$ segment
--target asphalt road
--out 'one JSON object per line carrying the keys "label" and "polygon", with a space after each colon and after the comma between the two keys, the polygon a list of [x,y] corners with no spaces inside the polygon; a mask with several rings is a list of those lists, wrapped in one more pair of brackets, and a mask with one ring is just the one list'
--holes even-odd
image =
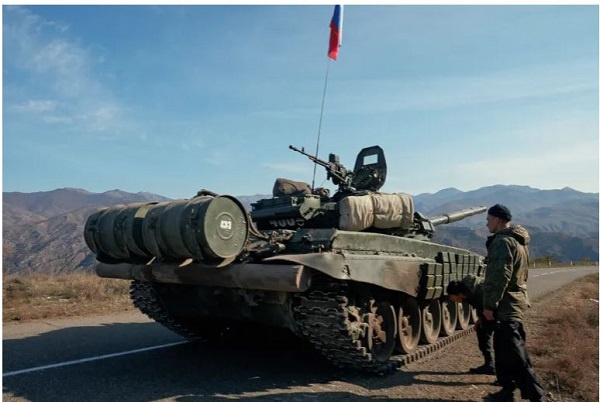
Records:
{"label": "asphalt road", "polygon": [[[384,379],[363,377],[343,372],[331,366],[317,353],[294,337],[278,336],[279,342],[250,341],[231,348],[201,343],[187,343],[183,339],[137,313],[128,313],[107,317],[90,317],[3,325],[3,401],[218,401],[242,399],[300,401],[386,399],[395,396],[385,391],[386,384],[393,383],[400,399],[402,384],[409,384],[412,378],[410,373],[399,372]],[[530,298],[535,300],[580,277],[599,272],[597,267],[563,268],[531,270],[528,283]],[[373,389],[384,389],[383,394],[374,397]]]}

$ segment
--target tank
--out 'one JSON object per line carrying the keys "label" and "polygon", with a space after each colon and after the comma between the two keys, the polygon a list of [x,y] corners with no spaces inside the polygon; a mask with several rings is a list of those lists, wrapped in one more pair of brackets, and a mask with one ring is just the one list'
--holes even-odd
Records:
{"label": "tank", "polygon": [[429,218],[414,210],[412,196],[402,193],[383,193],[379,191],[385,182],[387,167],[383,148],[376,146],[361,149],[352,170],[346,169],[335,154],[330,154],[327,162],[290,145],[291,150],[299,152],[327,170],[327,177],[338,188],[333,195],[323,188],[313,189],[307,183],[280,178],[276,178],[272,197],[254,202],[249,212],[235,197],[202,190],[190,199],[112,206],[99,210],[87,219],[84,231],[85,242],[97,258],[95,270],[100,277],[131,280],[130,294],[134,305],[143,313],[173,331],[189,339],[217,340],[253,328],[274,327],[283,328],[308,341],[336,366],[380,374],[391,373],[402,362],[412,361],[451,342],[472,330],[471,309],[448,300],[445,291],[446,284],[469,274],[483,276],[486,270],[483,257],[468,250],[431,242],[436,226],[453,222],[487,211],[484,205]]}

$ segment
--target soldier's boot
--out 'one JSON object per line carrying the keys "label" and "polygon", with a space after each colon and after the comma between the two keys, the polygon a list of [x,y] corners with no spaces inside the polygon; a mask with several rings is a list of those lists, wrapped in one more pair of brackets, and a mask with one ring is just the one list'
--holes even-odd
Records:
{"label": "soldier's boot", "polygon": [[507,388],[503,388],[499,391],[494,393],[489,393],[484,399],[484,401],[489,402],[514,402],[514,396],[513,391]]}
{"label": "soldier's boot", "polygon": [[485,356],[485,360],[484,364],[478,367],[472,368],[469,371],[470,373],[477,374],[495,375],[495,366],[491,356]]}

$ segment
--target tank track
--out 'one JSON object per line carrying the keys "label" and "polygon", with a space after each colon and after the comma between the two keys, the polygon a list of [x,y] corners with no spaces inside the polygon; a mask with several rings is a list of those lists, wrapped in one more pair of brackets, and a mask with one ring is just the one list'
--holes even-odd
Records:
{"label": "tank track", "polygon": [[403,365],[415,362],[433,353],[442,349],[465,336],[474,332],[475,330],[474,326],[471,326],[464,330],[458,330],[453,335],[439,338],[435,343],[428,345],[421,345],[414,353],[394,356],[390,359],[397,362],[399,367]]}
{"label": "tank track", "polygon": [[307,293],[297,295],[294,310],[296,324],[301,334],[318,350],[329,360],[338,367],[356,369],[383,375],[391,373],[396,370],[398,363],[392,360],[382,361],[376,360],[372,354],[368,352],[351,328],[349,314],[347,309],[349,289],[347,283],[327,279],[322,276],[313,279],[313,290]]}
{"label": "tank track", "polygon": [[[415,362],[439,350],[474,331],[474,327],[459,331],[450,336],[439,338],[435,344],[421,346],[411,354],[393,356],[387,361],[376,361],[373,357],[350,330],[348,312],[346,308],[348,304],[348,283],[319,278],[313,281],[313,290],[295,296],[294,316],[299,333],[336,366],[383,375],[394,373],[401,365]],[[130,286],[130,296],[134,306],[147,316],[171,331],[193,341],[207,338],[202,334],[170,316],[167,310],[163,307],[151,282],[133,280]]]}
{"label": "tank track", "polygon": [[330,361],[335,365],[341,368],[349,368],[361,371],[371,372],[380,375],[386,375],[395,372],[400,366],[417,361],[439,350],[474,331],[474,327],[459,331],[450,336],[440,338],[433,344],[420,346],[414,353],[392,356],[388,361],[378,361],[370,354],[350,328],[350,323],[347,309],[348,303],[348,287],[346,283],[320,277],[317,281],[313,281],[313,290],[307,293],[297,295],[294,310],[296,323],[301,335],[305,338]]}
{"label": "tank track", "polygon": [[150,318],[172,331],[190,340],[196,340],[203,339],[202,335],[192,330],[185,325],[172,318],[167,311],[162,305],[155,290],[152,286],[152,282],[145,282],[134,280],[130,286],[130,297],[135,307]]}

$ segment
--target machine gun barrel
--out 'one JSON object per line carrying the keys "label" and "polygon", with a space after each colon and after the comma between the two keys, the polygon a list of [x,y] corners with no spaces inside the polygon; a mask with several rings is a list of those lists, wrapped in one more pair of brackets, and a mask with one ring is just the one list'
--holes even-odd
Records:
{"label": "machine gun barrel", "polygon": [[322,160],[315,156],[305,152],[304,148],[300,149],[289,144],[289,149],[290,149],[308,157],[311,161],[324,167],[325,167],[328,175],[327,179],[331,178],[333,183],[337,185],[341,186],[341,188],[347,188],[349,185],[351,177],[351,172],[349,172],[340,164],[336,155],[330,153],[330,160],[329,162]]}
{"label": "machine gun barrel", "polygon": [[306,156],[312,161],[315,163],[327,168],[328,166],[329,168],[329,163],[323,160],[322,160],[315,156],[305,152],[303,147],[300,149],[292,145],[289,145],[289,149],[293,150]]}
{"label": "machine gun barrel", "polygon": [[434,217],[429,220],[434,227],[439,225],[446,224],[458,221],[474,215],[482,213],[487,211],[487,207],[483,206],[475,207],[468,208],[458,211]]}

